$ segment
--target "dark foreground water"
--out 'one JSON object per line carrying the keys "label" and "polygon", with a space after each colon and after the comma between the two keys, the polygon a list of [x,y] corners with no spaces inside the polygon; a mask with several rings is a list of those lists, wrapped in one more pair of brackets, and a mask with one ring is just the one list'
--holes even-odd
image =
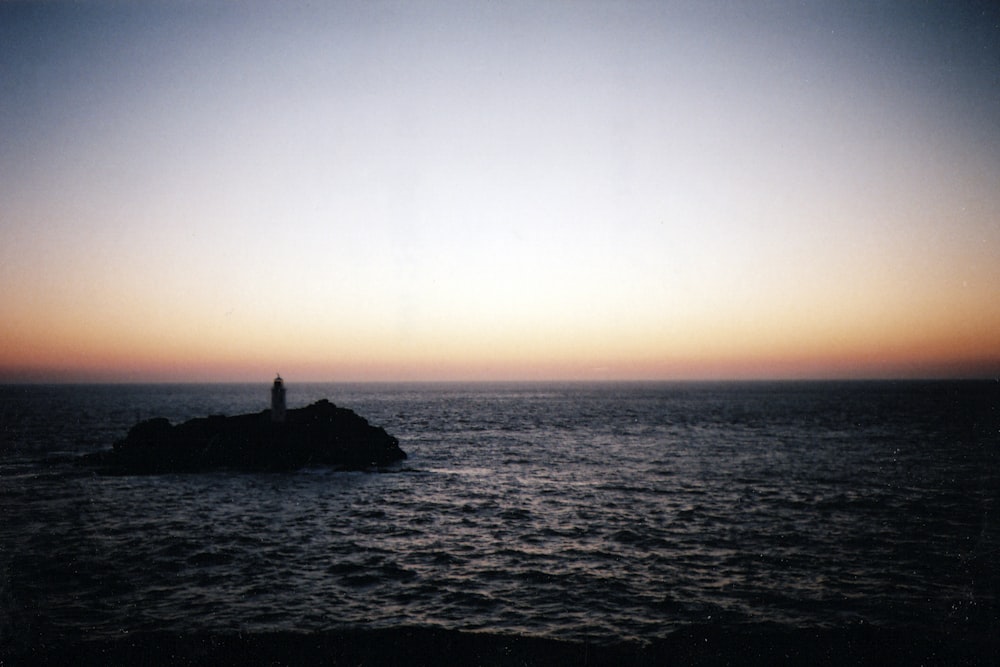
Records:
{"label": "dark foreground water", "polygon": [[90,645],[93,661],[148,659],[169,644],[187,661],[212,661],[261,644],[319,659],[347,643],[368,645],[376,653],[339,654],[343,662],[412,658],[414,653],[383,654],[391,643],[440,646],[475,641],[452,657],[477,662],[523,661],[524,655],[577,660],[567,647],[589,646],[610,663],[626,656],[618,649],[639,660],[686,655],[668,643],[691,634],[723,641],[732,655],[773,638],[796,636],[790,644],[826,646],[852,636],[848,659],[878,648],[881,637],[951,639],[955,645],[927,649],[932,658],[988,663],[996,658],[1000,584],[1000,386],[995,382],[874,383],[379,385],[289,385],[290,408],[325,397],[397,435],[411,458],[386,472],[366,473],[308,469],[289,474],[96,475],[67,457],[110,447],[137,419],[163,415],[175,421],[209,414],[255,412],[267,407],[268,385],[5,386],[0,396],[0,655],[57,660]]}

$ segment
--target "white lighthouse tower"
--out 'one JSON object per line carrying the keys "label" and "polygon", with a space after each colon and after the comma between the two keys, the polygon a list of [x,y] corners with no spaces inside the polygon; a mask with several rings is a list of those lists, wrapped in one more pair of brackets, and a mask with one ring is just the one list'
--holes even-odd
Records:
{"label": "white lighthouse tower", "polygon": [[277,423],[281,423],[285,421],[286,406],[285,395],[286,391],[280,374],[278,374],[271,389],[271,421]]}

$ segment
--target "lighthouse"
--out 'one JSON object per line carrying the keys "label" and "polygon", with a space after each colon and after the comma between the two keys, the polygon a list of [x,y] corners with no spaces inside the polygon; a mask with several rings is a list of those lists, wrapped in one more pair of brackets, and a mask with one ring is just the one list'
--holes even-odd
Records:
{"label": "lighthouse", "polygon": [[279,373],[274,381],[271,391],[271,421],[277,423],[281,423],[285,421],[286,406],[285,397],[285,387]]}

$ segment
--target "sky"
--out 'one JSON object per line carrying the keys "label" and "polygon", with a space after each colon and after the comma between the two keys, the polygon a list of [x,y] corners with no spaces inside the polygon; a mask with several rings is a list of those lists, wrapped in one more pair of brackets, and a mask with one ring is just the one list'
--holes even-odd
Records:
{"label": "sky", "polygon": [[269,381],[277,371],[289,381],[383,380],[619,380],[1000,377],[1000,9],[987,2],[532,2],[148,2],[0,3],[0,382]]}

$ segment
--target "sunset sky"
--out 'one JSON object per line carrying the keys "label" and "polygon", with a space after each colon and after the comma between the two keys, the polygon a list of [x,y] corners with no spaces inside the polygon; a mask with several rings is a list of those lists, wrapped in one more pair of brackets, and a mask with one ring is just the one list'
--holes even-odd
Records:
{"label": "sunset sky", "polygon": [[987,2],[532,2],[250,3],[0,3],[0,381],[268,381],[278,371],[289,380],[691,379],[1000,376],[1000,11]]}

